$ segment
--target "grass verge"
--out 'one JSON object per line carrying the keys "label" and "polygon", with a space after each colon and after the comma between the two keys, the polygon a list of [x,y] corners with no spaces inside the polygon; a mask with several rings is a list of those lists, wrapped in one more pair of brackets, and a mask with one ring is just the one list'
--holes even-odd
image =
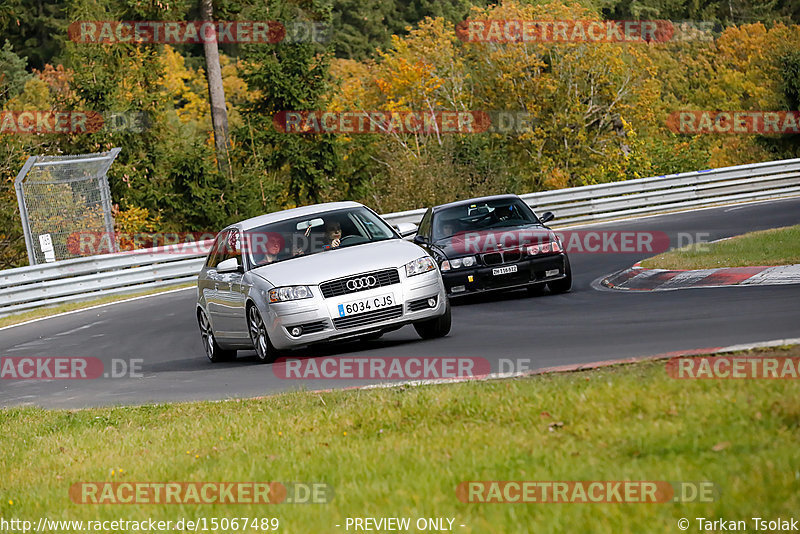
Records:
{"label": "grass verge", "polygon": [[138,292],[127,293],[123,295],[112,295],[91,300],[62,304],[50,307],[41,308],[4,317],[0,317],[0,328],[62,313],[87,308],[94,306],[125,300],[132,298],[160,293],[172,290],[191,287],[197,285],[195,283],[175,284],[177,285],[156,288]]}
{"label": "grass verge", "polygon": [[[0,517],[32,519],[168,519],[206,517],[278,517],[282,532],[343,532],[347,517],[453,517],[456,532],[676,532],[679,518],[689,518],[696,533],[695,517],[737,519],[791,517],[800,508],[800,474],[797,445],[800,435],[800,388],[797,380],[676,380],[668,377],[663,361],[512,380],[390,389],[285,394],[262,399],[63,411],[22,408],[0,409]],[[266,481],[325,482],[333,487],[335,496],[328,505],[78,505],[68,499],[69,486],[79,481]],[[654,504],[464,504],[456,498],[455,487],[468,480],[607,480],[712,481],[721,492],[714,502]],[[762,355],[799,356],[800,350],[796,347],[758,351]]]}
{"label": "grass verge", "polygon": [[700,243],[663,253],[643,261],[641,267],[675,270],[709,269],[723,267],[763,266],[800,264],[800,225],[749,233],[726,240],[713,243]]}

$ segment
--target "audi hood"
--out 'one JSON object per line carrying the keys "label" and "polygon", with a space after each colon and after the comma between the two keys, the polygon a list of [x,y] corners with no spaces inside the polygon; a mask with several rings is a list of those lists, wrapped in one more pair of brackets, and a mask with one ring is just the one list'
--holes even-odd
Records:
{"label": "audi hood", "polygon": [[290,285],[318,285],[325,281],[388,268],[400,269],[401,276],[405,276],[404,265],[418,258],[428,255],[425,251],[413,243],[400,239],[382,241],[329,250],[306,256],[301,256],[253,269],[248,273],[261,277],[275,287]]}

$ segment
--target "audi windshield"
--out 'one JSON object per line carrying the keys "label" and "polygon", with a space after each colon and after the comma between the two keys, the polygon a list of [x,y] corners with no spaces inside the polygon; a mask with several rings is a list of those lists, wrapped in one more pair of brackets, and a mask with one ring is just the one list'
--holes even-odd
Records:
{"label": "audi windshield", "polygon": [[256,267],[331,250],[391,239],[399,239],[398,235],[379,217],[367,208],[360,207],[317,213],[312,215],[284,220],[244,231],[245,248],[250,264]]}

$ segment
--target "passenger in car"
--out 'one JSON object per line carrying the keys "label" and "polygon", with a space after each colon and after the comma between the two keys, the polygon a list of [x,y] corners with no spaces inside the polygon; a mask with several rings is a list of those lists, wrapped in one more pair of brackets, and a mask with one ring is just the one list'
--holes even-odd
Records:
{"label": "passenger in car", "polygon": [[252,256],[254,262],[258,265],[265,265],[273,262],[277,260],[282,247],[281,239],[277,236],[270,235],[265,246],[263,251],[256,251]]}

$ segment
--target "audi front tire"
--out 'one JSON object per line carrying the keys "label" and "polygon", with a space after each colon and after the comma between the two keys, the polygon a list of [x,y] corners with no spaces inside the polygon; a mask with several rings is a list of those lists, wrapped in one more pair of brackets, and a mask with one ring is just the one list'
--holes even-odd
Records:
{"label": "audi front tire", "polygon": [[431,319],[414,323],[414,327],[420,337],[424,339],[432,339],[446,336],[450,331],[452,322],[451,317],[451,309],[449,300],[446,300],[446,304],[445,313],[441,316]]}
{"label": "audi front tire", "polygon": [[247,316],[248,330],[258,359],[260,363],[271,363],[277,358],[277,351],[269,339],[266,326],[257,307],[251,303],[247,309]]}

